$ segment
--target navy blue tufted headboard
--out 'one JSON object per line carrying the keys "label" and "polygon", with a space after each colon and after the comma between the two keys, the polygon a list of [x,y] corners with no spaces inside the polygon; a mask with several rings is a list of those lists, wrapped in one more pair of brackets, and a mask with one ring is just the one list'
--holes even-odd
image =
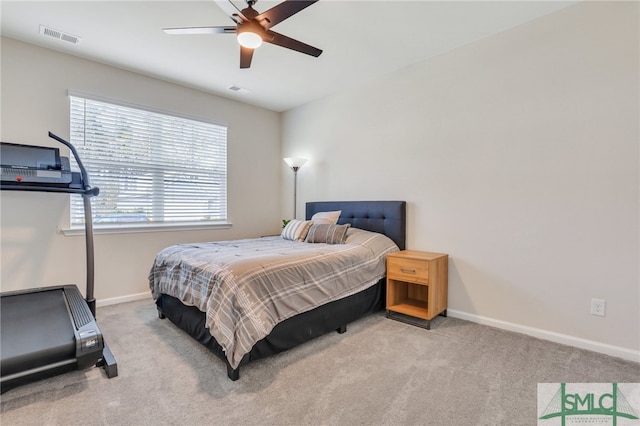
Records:
{"label": "navy blue tufted headboard", "polygon": [[320,202],[310,202],[306,203],[306,217],[308,221],[315,213],[320,212],[341,210],[342,212],[337,224],[349,223],[354,227],[384,234],[393,240],[401,250],[405,250],[406,238],[406,201],[322,201]]}

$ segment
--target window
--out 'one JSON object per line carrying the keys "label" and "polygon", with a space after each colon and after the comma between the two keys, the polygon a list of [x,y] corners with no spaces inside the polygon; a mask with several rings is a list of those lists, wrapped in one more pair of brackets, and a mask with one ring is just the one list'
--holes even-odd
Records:
{"label": "window", "polygon": [[[224,126],[71,95],[70,127],[71,142],[76,148],[88,172],[91,185],[100,189],[99,196],[92,199],[94,223],[99,227],[131,225],[138,226],[165,224],[183,225],[227,222],[227,191],[226,160],[227,130]],[[71,197],[71,227],[78,227],[84,225],[84,212],[81,197]]]}

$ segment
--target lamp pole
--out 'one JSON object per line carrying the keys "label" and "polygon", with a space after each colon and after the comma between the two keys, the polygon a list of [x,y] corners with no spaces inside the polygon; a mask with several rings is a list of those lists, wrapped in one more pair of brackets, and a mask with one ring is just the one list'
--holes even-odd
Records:
{"label": "lamp pole", "polygon": [[297,166],[293,166],[295,167],[291,167],[294,173],[294,213],[293,218],[296,219],[297,217],[297,175],[298,169],[301,167]]}
{"label": "lamp pole", "polygon": [[304,158],[285,158],[284,160],[289,166],[294,173],[294,214],[293,219],[297,219],[297,173],[300,168],[308,161]]}

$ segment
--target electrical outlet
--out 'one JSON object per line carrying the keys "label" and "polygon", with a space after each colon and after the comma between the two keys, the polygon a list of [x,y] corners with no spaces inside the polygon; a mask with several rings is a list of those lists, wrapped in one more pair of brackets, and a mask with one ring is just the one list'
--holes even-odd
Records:
{"label": "electrical outlet", "polygon": [[591,298],[591,314],[594,315],[601,316],[605,316],[605,313],[606,301],[602,299]]}

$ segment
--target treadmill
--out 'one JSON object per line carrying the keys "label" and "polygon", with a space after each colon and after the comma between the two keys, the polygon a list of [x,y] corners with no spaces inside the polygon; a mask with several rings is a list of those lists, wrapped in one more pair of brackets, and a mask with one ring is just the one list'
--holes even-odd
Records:
{"label": "treadmill", "polygon": [[95,366],[104,368],[108,378],[117,377],[117,364],[96,322],[96,304],[94,296],[94,261],[91,198],[98,195],[100,189],[91,187],[88,174],[75,149],[69,142],[49,132],[50,137],[70,148],[81,172],[70,172],[67,159],[60,157],[57,148],[46,148],[2,143],[4,152],[25,162],[9,167],[3,164],[0,190],[51,192],[82,195],[85,218],[86,265],[87,275],[85,298],[76,285],[44,287],[0,293],[0,383],[1,393],[21,385],[66,372]]}

